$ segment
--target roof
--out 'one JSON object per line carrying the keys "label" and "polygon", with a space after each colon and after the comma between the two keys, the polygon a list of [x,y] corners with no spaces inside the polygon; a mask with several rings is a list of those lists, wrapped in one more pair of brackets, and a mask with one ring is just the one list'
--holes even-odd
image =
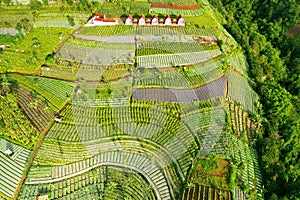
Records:
{"label": "roof", "polygon": [[183,18],[183,15],[180,15],[179,14],[178,19]]}
{"label": "roof", "polygon": [[97,13],[93,15],[96,17],[97,15],[97,17],[104,18],[105,16],[106,15],[102,14]]}
{"label": "roof", "polygon": [[4,153],[8,155],[11,155],[13,152],[9,149],[7,149]]}
{"label": "roof", "polygon": [[152,19],[157,18],[158,20],[158,16],[156,15],[155,14],[152,18]]}

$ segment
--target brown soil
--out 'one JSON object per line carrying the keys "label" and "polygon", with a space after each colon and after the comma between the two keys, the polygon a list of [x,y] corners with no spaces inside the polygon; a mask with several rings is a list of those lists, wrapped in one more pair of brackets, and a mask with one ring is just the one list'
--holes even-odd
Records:
{"label": "brown soil", "polygon": [[286,36],[291,37],[289,38],[295,39],[300,32],[300,24],[296,25],[294,27],[290,28],[288,32],[287,31]]}
{"label": "brown soil", "polygon": [[211,172],[210,175],[213,176],[224,176],[226,173],[226,168],[227,168],[229,163],[227,161],[220,158],[216,158],[215,161],[216,162],[219,164],[220,168],[217,170]]}
{"label": "brown soil", "polygon": [[151,4],[151,7],[154,8],[166,8],[171,9],[186,10],[196,10],[201,8],[202,7],[198,4],[192,5],[176,5],[160,4]]}

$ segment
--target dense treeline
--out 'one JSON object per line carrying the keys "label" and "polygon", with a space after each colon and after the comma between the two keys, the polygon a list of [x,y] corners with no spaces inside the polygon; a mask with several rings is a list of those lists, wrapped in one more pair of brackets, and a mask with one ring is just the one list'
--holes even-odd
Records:
{"label": "dense treeline", "polygon": [[255,88],[260,96],[263,107],[263,113],[261,113],[264,118],[263,122],[264,127],[263,136],[259,141],[257,147],[261,157],[261,161],[265,184],[265,199],[300,199],[300,122],[299,118],[300,102],[299,98],[300,94],[300,45],[295,43],[293,39],[288,38],[285,34],[294,24],[299,23],[299,12],[300,4],[299,0],[287,0],[283,1],[273,0],[211,0],[212,5],[216,7],[219,11],[226,19],[225,27],[236,39],[243,48],[247,56],[249,64],[249,74],[256,82]]}

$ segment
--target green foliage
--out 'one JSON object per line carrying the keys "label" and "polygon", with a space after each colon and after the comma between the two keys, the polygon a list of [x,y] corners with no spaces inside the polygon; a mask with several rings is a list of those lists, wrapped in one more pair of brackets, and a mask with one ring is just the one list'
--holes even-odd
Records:
{"label": "green foliage", "polygon": [[30,4],[29,5],[31,10],[40,10],[41,9],[43,5],[41,1],[37,0],[30,0]]}
{"label": "green foliage", "polygon": [[12,36],[8,34],[4,34],[6,35],[0,35],[0,44],[4,44],[9,45],[16,44],[16,43],[19,39],[19,37],[17,36]]}
{"label": "green foliage", "polygon": [[4,4],[8,6],[9,4],[10,6],[11,0],[3,0],[4,3],[6,3]]}
{"label": "green foliage", "polygon": [[48,6],[49,5],[49,1],[47,0],[43,0],[43,2],[44,6]]}
{"label": "green foliage", "polygon": [[0,97],[1,98],[0,105],[1,109],[0,110],[0,116],[1,126],[5,128],[0,129],[0,137],[3,137],[9,140],[14,141],[26,148],[32,149],[38,140],[40,135],[27,118],[22,112],[22,110],[18,106],[18,102],[17,97],[14,93],[8,92],[1,96]]}
{"label": "green foliage", "polygon": [[236,178],[237,168],[234,164],[230,164],[229,169],[228,183],[229,185],[230,190],[233,191],[235,187],[236,183],[234,182],[236,182]]}
{"label": "green foliage", "polygon": [[[60,28],[42,27],[44,28],[36,28],[32,29],[29,33],[12,48],[11,51],[4,51],[1,58],[0,72],[11,71],[16,71],[26,73],[33,73],[38,71],[38,70],[45,61],[46,56],[54,51],[61,42],[59,35],[59,33],[63,33],[63,35],[67,35],[70,31],[70,29]],[[40,47],[34,49],[31,47]]]}
{"label": "green foliage", "polygon": [[25,32],[25,33],[29,32],[29,31],[31,27],[30,21],[28,18],[24,18],[20,20],[16,25],[16,28],[20,34],[21,33],[23,29]]}
{"label": "green foliage", "polygon": [[67,17],[69,25],[74,26],[75,24],[73,17],[72,17],[68,15],[67,16]]}
{"label": "green foliage", "polygon": [[[216,0],[211,1],[225,17],[227,21],[226,27],[229,31],[243,47],[246,53],[249,66],[250,77],[259,82],[256,89],[261,97],[264,112],[264,116],[268,121],[264,122],[264,127],[265,133],[264,138],[260,140],[258,149],[261,153],[262,165],[265,177],[266,194],[265,198],[270,199],[293,199],[299,192],[300,182],[295,180],[299,177],[299,173],[295,173],[295,170],[289,170],[297,166],[299,170],[299,160],[295,159],[299,156],[299,133],[299,114],[299,90],[293,88],[298,88],[299,83],[297,60],[299,57],[299,50],[295,44],[291,40],[287,40],[285,33],[299,18],[299,3],[296,1],[266,1],[260,0],[251,2],[246,0],[224,1]],[[298,97],[293,97],[290,92]]]}

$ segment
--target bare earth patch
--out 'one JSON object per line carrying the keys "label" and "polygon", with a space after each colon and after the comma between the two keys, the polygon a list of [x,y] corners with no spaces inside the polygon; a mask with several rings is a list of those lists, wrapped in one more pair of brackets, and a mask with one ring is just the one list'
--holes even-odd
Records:
{"label": "bare earth patch", "polygon": [[289,38],[295,39],[300,32],[300,24],[296,25],[294,27],[290,28],[288,32],[287,31],[286,36],[291,37]]}

